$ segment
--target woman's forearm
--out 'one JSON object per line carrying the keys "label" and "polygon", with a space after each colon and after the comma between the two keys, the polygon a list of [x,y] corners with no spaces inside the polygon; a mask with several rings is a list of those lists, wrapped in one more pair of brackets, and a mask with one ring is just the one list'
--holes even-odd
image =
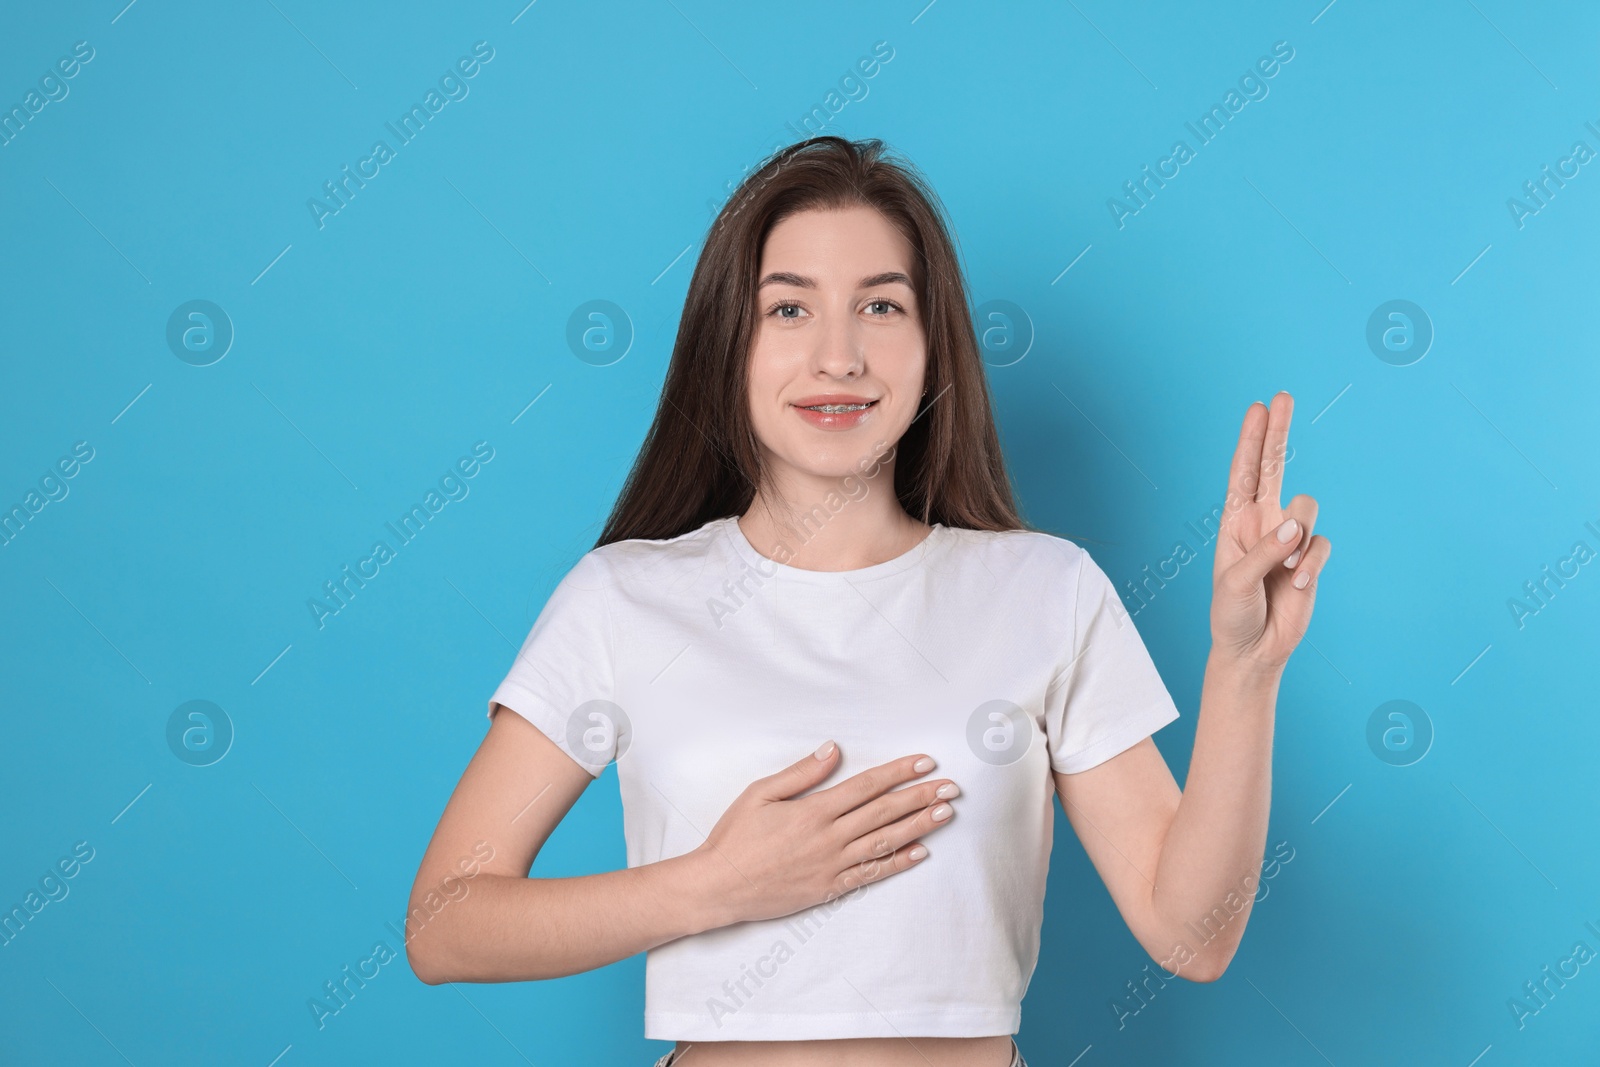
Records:
{"label": "woman's forearm", "polygon": [[434,913],[419,904],[433,891],[421,878],[414,889],[405,933],[408,957],[415,973],[425,983],[522,981],[553,978],[596,969],[680,937],[728,924],[698,852],[657,862],[593,875],[557,878],[529,878],[483,872],[470,879],[453,878],[458,887]]}
{"label": "woman's forearm", "polygon": [[[1180,804],[1164,841],[1155,877],[1154,909],[1163,919],[1163,950],[1155,957],[1169,969],[1206,981],[1221,975],[1240,943],[1258,886],[1270,812],[1272,740],[1280,671],[1264,671],[1233,661],[1213,649],[1207,661],[1192,757]],[[1187,947],[1172,964],[1163,961],[1180,945]]]}

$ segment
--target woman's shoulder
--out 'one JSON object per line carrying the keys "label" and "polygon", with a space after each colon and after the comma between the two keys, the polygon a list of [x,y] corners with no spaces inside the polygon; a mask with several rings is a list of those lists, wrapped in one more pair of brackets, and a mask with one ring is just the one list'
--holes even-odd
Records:
{"label": "woman's shoulder", "polygon": [[693,567],[702,565],[714,548],[718,546],[722,528],[735,517],[712,519],[697,528],[669,538],[630,538],[609,542],[589,550],[574,567],[592,575],[612,578],[664,576],[686,566]]}
{"label": "woman's shoulder", "polygon": [[1071,540],[1043,530],[1024,528],[1001,530],[977,529],[953,526],[947,528],[954,542],[963,553],[979,558],[992,570],[996,565],[1019,568],[1035,574],[1042,568],[1067,573],[1075,572],[1087,554],[1086,550]]}

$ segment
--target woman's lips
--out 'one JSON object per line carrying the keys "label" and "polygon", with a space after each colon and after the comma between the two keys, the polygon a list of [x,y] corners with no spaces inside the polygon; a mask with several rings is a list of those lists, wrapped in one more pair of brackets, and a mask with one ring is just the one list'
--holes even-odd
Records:
{"label": "woman's lips", "polygon": [[793,406],[794,410],[811,425],[824,430],[848,430],[859,426],[875,411],[878,401],[872,400],[864,408],[839,412],[827,412],[814,410],[808,407]]}

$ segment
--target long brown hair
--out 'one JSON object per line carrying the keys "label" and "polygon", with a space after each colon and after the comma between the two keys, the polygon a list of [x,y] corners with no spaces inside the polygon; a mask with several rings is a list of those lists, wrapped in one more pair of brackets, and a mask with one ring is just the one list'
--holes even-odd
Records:
{"label": "long brown hair", "polygon": [[748,408],[748,356],[755,324],[756,284],[764,241],[777,222],[800,211],[861,205],[875,208],[903,233],[915,251],[914,280],[927,343],[926,395],[920,412],[896,444],[894,488],[903,509],[929,524],[999,531],[1022,528],[1000,447],[962,272],[939,199],[910,163],[886,156],[882,140],[849,141],[836,136],[819,136],[781,148],[750,173],[719,213],[696,262],[655,418],[596,547],[631,538],[669,539],[749,508],[767,472]]}

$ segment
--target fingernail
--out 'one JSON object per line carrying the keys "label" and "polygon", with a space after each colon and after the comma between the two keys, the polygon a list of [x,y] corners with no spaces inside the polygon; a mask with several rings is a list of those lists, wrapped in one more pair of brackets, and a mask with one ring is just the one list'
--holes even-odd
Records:
{"label": "fingernail", "polygon": [[933,821],[938,822],[948,819],[952,813],[953,809],[949,804],[940,804],[932,810],[931,815]]}
{"label": "fingernail", "polygon": [[940,786],[936,791],[936,797],[939,799],[950,799],[959,796],[960,792],[959,788],[955,783],[951,782]]}
{"label": "fingernail", "polygon": [[1298,589],[1304,588],[1309,581],[1310,576],[1308,571],[1303,571],[1296,575],[1293,581],[1293,586]]}
{"label": "fingernail", "polygon": [[1295,535],[1298,529],[1298,523],[1294,518],[1290,518],[1283,523],[1279,528],[1277,534],[1277,539],[1281,542],[1285,543],[1291,540]]}
{"label": "fingernail", "polygon": [[815,751],[815,758],[819,760],[825,760],[832,754],[834,747],[834,742],[830,740],[826,742]]}
{"label": "fingernail", "polygon": [[1293,568],[1301,558],[1302,550],[1298,549],[1285,560],[1284,565],[1287,568]]}
{"label": "fingernail", "polygon": [[923,846],[919,845],[912,848],[907,855],[910,860],[915,861],[922,859],[927,854],[927,849]]}
{"label": "fingernail", "polygon": [[913,765],[914,772],[925,773],[933,769],[935,764],[932,758],[924,756]]}

